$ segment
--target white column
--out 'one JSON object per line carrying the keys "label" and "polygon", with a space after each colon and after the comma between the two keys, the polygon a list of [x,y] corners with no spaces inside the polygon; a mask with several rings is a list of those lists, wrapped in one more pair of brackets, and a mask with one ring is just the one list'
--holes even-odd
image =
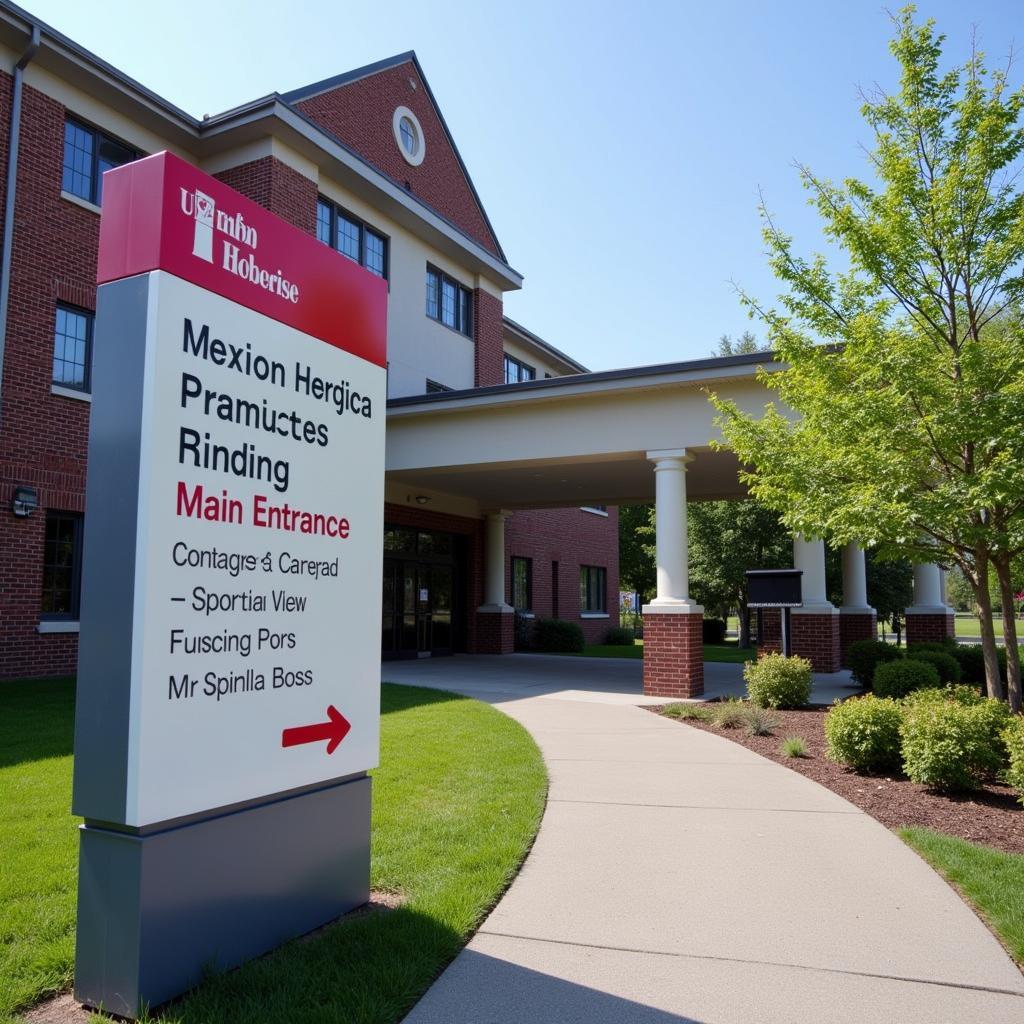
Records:
{"label": "white column", "polygon": [[656,519],[656,597],[644,610],[701,612],[702,608],[691,601],[688,591],[688,550],[686,496],[686,464],[694,458],[684,449],[647,451],[647,458],[654,463]]}
{"label": "white column", "polygon": [[915,565],[913,569],[914,585],[914,605],[905,611],[909,614],[945,614],[948,610],[943,601],[940,567],[934,564],[923,563]]}
{"label": "white column", "polygon": [[853,541],[844,546],[842,553],[843,600],[842,611],[870,613],[872,610],[868,603],[866,584],[866,563],[864,550]]}
{"label": "white column", "polygon": [[949,607],[949,604],[947,590],[947,578],[948,574],[946,569],[940,569],[940,589],[941,601],[944,606]]}
{"label": "white column", "polygon": [[835,611],[835,607],[828,601],[827,594],[825,568],[825,549],[823,540],[808,540],[797,534],[793,539],[794,561],[794,568],[802,570],[803,574],[801,578],[803,608],[793,609],[793,613],[808,612],[823,614]]}
{"label": "white column", "polygon": [[488,612],[512,612],[512,607],[505,602],[505,520],[508,513],[501,511],[487,513],[485,535],[485,604],[478,610]]}

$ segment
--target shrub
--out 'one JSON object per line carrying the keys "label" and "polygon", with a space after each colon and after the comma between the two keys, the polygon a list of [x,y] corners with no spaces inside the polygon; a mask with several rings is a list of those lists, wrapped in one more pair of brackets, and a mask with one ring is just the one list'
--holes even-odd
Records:
{"label": "shrub", "polygon": [[634,632],[631,627],[620,627],[610,628],[606,634],[605,643],[609,645],[622,646],[633,646],[635,638]]}
{"label": "shrub", "polygon": [[808,747],[805,739],[800,736],[794,736],[784,739],[779,749],[783,756],[794,758],[803,758],[808,756]]}
{"label": "shrub", "polygon": [[547,619],[536,620],[534,635],[534,644],[538,650],[546,652],[565,652],[578,653],[584,651],[584,637],[582,629],[578,624],[557,619]]}
{"label": "shrub", "polygon": [[871,688],[877,666],[883,663],[901,659],[902,655],[898,648],[890,644],[875,640],[861,640],[853,643],[849,648],[848,659],[854,681],[865,688]]}
{"label": "shrub", "polygon": [[692,704],[679,702],[669,705],[663,708],[661,713],[666,716],[680,719],[703,720],[709,720],[712,716],[711,709],[703,704]]}
{"label": "shrub", "polygon": [[993,733],[994,722],[1000,713],[985,705],[1000,703],[985,701],[972,705],[964,705],[955,700],[924,698],[908,702],[905,707],[901,732],[901,748],[905,772],[911,780],[938,790],[949,791],[977,788],[985,778],[997,771],[1002,761],[1002,738],[996,743]]}
{"label": "shrub", "polygon": [[758,707],[780,709],[802,707],[808,703],[812,682],[811,663],[806,659],[799,657],[789,657],[776,653],[770,653],[757,660],[745,663],[743,671],[750,701]]}
{"label": "shrub", "polygon": [[926,651],[942,653],[953,654],[958,645],[955,638],[948,637],[940,641],[920,641],[912,644],[908,644],[906,649],[907,655],[913,657],[916,653]]}
{"label": "shrub", "polygon": [[826,715],[824,724],[828,758],[862,772],[878,772],[898,768],[901,762],[901,742],[900,729],[903,713],[898,703],[892,699],[869,695],[836,703]]}
{"label": "shrub", "polygon": [[[961,668],[963,682],[974,684],[981,690],[985,688],[985,674],[983,650],[980,644],[959,644],[952,651]],[[1006,658],[1005,649],[1001,647],[996,650],[1001,675],[1005,676],[1006,666]]]}
{"label": "shrub", "polygon": [[912,651],[908,651],[907,658],[913,661],[922,662],[933,665],[939,674],[939,678],[942,683],[958,683],[963,675],[958,662],[952,654],[942,651],[917,649]]}
{"label": "shrub", "polygon": [[971,706],[979,704],[985,699],[975,687],[964,684],[950,684],[940,688],[927,688],[911,692],[904,700],[904,706],[922,701],[935,700],[951,700],[965,706]]}
{"label": "shrub", "polygon": [[725,620],[718,618],[704,618],[702,625],[702,639],[705,644],[721,644],[724,642],[726,633],[726,624]]}
{"label": "shrub", "polygon": [[744,726],[748,735],[755,736],[764,736],[773,735],[780,723],[779,719],[769,711],[755,705],[748,705],[746,709]]}
{"label": "shrub", "polygon": [[1015,715],[1002,730],[1002,739],[1008,754],[1009,767],[1006,773],[1006,780],[1017,792],[1020,802],[1024,805],[1024,718]]}
{"label": "shrub", "polygon": [[717,727],[725,729],[739,728],[744,725],[747,714],[746,706],[740,699],[728,699],[711,706],[711,720]]}
{"label": "shrub", "polygon": [[902,659],[880,664],[875,671],[873,689],[876,696],[900,699],[919,689],[940,687],[939,671],[932,664],[918,660]]}

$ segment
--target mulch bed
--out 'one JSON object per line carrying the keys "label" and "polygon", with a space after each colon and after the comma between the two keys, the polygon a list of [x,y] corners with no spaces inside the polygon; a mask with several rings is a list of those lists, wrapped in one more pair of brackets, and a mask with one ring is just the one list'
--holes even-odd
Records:
{"label": "mulch bed", "polygon": [[[825,758],[824,718],[827,708],[810,708],[802,710],[773,712],[782,722],[773,736],[750,736],[742,729],[720,729],[710,724],[694,720],[678,720],[680,725],[702,729],[733,741],[810,778],[846,799],[890,828],[922,826],[1011,853],[1024,854],[1024,808],[1009,787],[992,784],[971,793],[948,796],[935,793],[902,777],[860,775]],[[807,758],[789,758],[778,753],[782,739],[799,735],[807,742]]]}

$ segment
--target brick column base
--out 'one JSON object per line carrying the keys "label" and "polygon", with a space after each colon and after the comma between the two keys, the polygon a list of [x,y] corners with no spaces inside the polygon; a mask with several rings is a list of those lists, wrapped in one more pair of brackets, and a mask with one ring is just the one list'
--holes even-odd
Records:
{"label": "brick column base", "polygon": [[685,611],[667,610],[651,604],[643,607],[644,642],[643,663],[643,691],[645,695],[675,699],[699,697],[704,693],[702,625],[704,610],[694,605]]}
{"label": "brick column base", "polygon": [[807,658],[811,663],[813,671],[827,673],[840,671],[840,616],[837,611],[818,613],[813,611],[805,612],[801,609],[793,609],[790,616],[791,636],[791,651],[793,655]]}
{"label": "brick column base", "polygon": [[850,647],[853,643],[863,640],[873,640],[877,638],[877,616],[873,609],[868,613],[855,608],[849,610],[841,608],[839,617],[840,623],[840,662],[843,667],[848,667],[848,656]]}
{"label": "brick column base", "polygon": [[476,611],[476,622],[475,639],[471,647],[471,653],[484,654],[509,654],[514,652],[514,611],[510,608],[508,612]]}
{"label": "brick column base", "polygon": [[907,644],[926,642],[941,642],[947,638],[955,636],[955,622],[953,612],[914,612],[909,609],[905,612],[906,630],[906,640]]}
{"label": "brick column base", "polygon": [[782,610],[777,608],[767,608],[760,611],[763,636],[758,636],[758,656],[773,652],[782,653]]}

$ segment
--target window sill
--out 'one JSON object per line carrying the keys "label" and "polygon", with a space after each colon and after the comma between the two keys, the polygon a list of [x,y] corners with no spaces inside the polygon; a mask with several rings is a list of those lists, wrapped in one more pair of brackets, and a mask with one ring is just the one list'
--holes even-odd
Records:
{"label": "window sill", "polygon": [[58,396],[88,403],[92,403],[92,398],[91,393],[77,389],[69,388],[56,384],[51,384],[51,393]]}
{"label": "window sill", "polygon": [[76,620],[41,620],[37,627],[38,634],[58,634],[79,633],[80,629],[80,623]]}
{"label": "window sill", "polygon": [[580,612],[580,619],[606,619],[610,618],[610,613],[590,612]]}
{"label": "window sill", "polygon": [[609,514],[606,510],[602,510],[594,507],[585,506],[581,506],[580,510],[590,514],[602,517],[607,518]]}
{"label": "window sill", "polygon": [[87,200],[85,200],[71,193],[62,190],[60,194],[61,198],[86,210],[97,214],[101,214],[101,207]]}

